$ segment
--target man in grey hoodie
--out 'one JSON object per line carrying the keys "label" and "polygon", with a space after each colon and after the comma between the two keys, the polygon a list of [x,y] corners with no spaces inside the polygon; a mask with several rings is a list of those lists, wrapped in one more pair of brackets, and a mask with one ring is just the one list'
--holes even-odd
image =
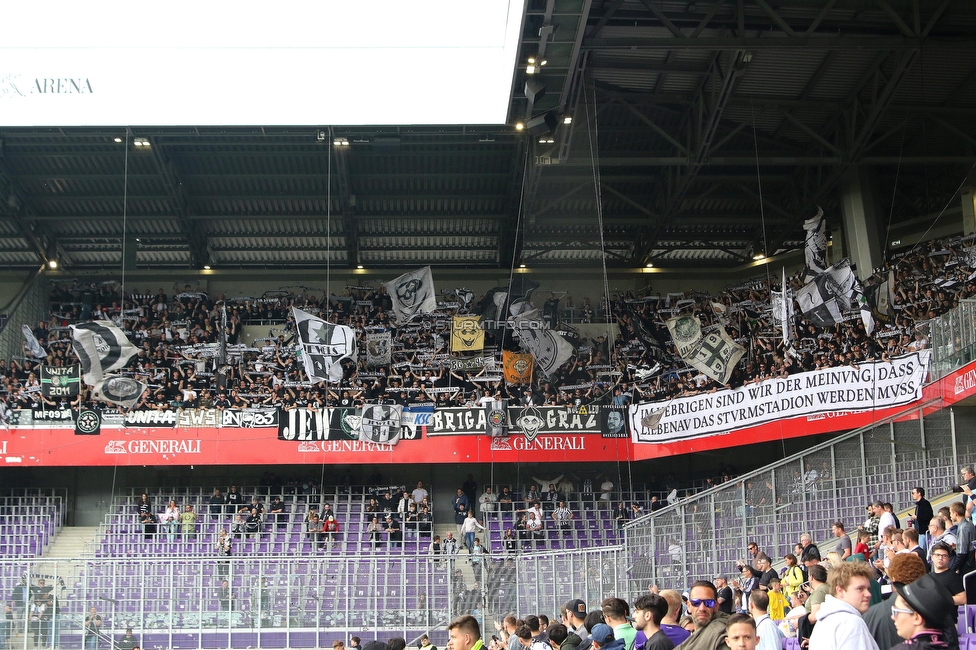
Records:
{"label": "man in grey hoodie", "polygon": [[827,584],[829,592],[817,614],[817,622],[810,637],[809,650],[880,650],[861,616],[869,610],[871,598],[870,584],[874,577],[873,569],[865,563],[857,562],[844,562],[838,567],[832,567],[828,574]]}

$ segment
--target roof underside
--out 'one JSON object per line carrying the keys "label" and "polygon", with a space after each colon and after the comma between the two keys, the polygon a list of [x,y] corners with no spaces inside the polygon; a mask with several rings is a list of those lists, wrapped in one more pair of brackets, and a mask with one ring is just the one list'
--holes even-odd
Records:
{"label": "roof underside", "polygon": [[[605,259],[608,266],[735,267],[759,252],[773,253],[802,247],[802,221],[822,205],[833,227],[839,225],[843,193],[852,174],[862,171],[884,229],[912,223],[950,206],[976,165],[976,5],[962,0],[814,0],[670,2],[659,0],[532,0],[527,10],[508,126],[347,128],[336,126],[224,128],[6,129],[0,132],[0,265],[26,268],[56,256],[67,268],[109,270],[121,267],[124,247],[139,268],[225,268],[406,267],[424,264],[470,268],[508,268],[515,263],[570,268],[582,261]],[[512,125],[550,111],[559,119],[554,133],[517,132]],[[547,63],[532,79],[547,90],[532,106],[523,92],[529,55]],[[146,138],[150,146],[134,146],[132,138]]]}

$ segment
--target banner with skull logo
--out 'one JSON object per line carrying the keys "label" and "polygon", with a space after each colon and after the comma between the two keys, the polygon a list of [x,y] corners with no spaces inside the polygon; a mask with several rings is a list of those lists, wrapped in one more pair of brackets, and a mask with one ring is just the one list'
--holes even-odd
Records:
{"label": "banner with skull logo", "polygon": [[481,316],[455,316],[452,323],[451,338],[451,353],[481,352],[484,347],[484,332],[480,327]]}
{"label": "banner with skull logo", "polygon": [[431,313],[437,310],[437,304],[431,270],[429,266],[402,275],[386,284],[398,325],[408,322],[421,313]]}

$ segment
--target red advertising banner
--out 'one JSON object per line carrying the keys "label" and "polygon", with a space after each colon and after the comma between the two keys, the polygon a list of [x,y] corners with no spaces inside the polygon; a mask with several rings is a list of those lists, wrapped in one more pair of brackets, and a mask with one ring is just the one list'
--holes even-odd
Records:
{"label": "red advertising banner", "polygon": [[[730,432],[655,443],[633,441],[626,417],[619,409],[597,406],[568,408],[512,406],[492,413],[492,430],[504,435],[489,435],[487,408],[405,411],[399,424],[401,433],[394,445],[360,441],[360,411],[353,409],[299,409],[286,412],[274,409],[109,412],[53,410],[13,411],[5,433],[0,434],[0,463],[9,466],[79,466],[196,465],[456,463],[469,462],[596,462],[641,460],[858,428],[912,409],[936,410],[976,395],[976,361],[923,388],[920,399],[882,409],[851,411],[838,410],[793,417],[785,417]],[[499,412],[508,418],[499,427]]]}

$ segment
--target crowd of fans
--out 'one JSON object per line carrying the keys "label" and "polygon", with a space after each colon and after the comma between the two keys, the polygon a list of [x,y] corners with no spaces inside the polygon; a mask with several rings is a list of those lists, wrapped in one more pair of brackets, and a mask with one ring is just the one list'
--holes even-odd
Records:
{"label": "crowd of fans", "polygon": [[[464,615],[450,622],[448,650],[595,650],[743,650],[782,650],[791,620],[801,620],[812,629],[800,646],[814,650],[858,649],[863,650],[959,647],[956,635],[949,636],[955,611],[951,596],[932,574],[927,574],[922,560],[915,554],[899,555],[892,563],[897,577],[904,580],[893,585],[887,599],[873,602],[877,577],[866,562],[843,562],[826,568],[819,564],[811,568],[812,595],[796,602],[792,610],[785,602],[779,579],[774,577],[762,588],[756,587],[741,604],[732,601],[724,579],[696,582],[683,594],[673,590],[658,591],[654,586],[630,603],[616,596],[604,599],[599,610],[588,611],[584,600],[569,600],[551,620],[548,614],[525,615],[520,619],[511,614],[494,623],[495,633],[484,641],[476,615]],[[817,600],[812,612],[802,603]]]}
{"label": "crowd of fans", "polygon": [[[584,600],[570,600],[551,621],[547,614],[498,617],[493,635],[482,642],[491,650],[670,650],[718,650],[749,648],[781,650],[786,639],[795,638],[802,649],[821,650],[937,649],[961,647],[957,625],[957,608],[969,601],[962,577],[976,568],[976,529],[972,520],[976,495],[976,471],[965,465],[957,491],[963,498],[935,511],[921,486],[911,489],[914,511],[900,520],[889,504],[878,500],[868,505],[866,519],[849,530],[842,521],[834,522],[828,535],[830,551],[822,553],[809,533],[801,535],[793,551],[782,556],[785,564],[780,570],[755,541],[747,542],[745,558],[712,580],[694,582],[687,591],[661,590],[653,583],[630,604],[619,598],[605,598],[599,611],[588,611]],[[502,556],[475,573],[470,588],[459,574],[455,576],[456,609],[469,615],[450,623],[450,650],[473,650],[482,632],[471,624],[484,613],[509,612],[518,600],[505,597],[514,580],[510,560]]]}
{"label": "crowd of fans", "polygon": [[[976,476],[968,465],[962,471],[964,498],[934,513],[922,487],[912,489],[916,511],[903,522],[881,501],[872,504],[852,540],[842,521],[834,524],[830,533],[837,541],[830,553],[822,554],[808,533],[801,536],[795,552],[784,555],[786,564],[779,572],[755,542],[747,543],[748,558],[736,562],[734,580],[722,574],[709,581],[695,581],[687,591],[663,590],[652,584],[631,603],[616,597],[604,598],[598,611],[588,611],[584,600],[570,600],[551,621],[546,613],[496,619],[494,635],[482,641],[477,619],[484,605],[491,611],[504,611],[509,602],[498,602],[498,594],[505,595],[504,563],[478,574],[470,591],[459,576],[455,593],[476,595],[457,604],[462,612],[470,613],[451,622],[449,650],[543,650],[710,650],[782,650],[785,639],[796,638],[800,647],[812,650],[852,650],[960,648],[956,608],[967,601],[962,577],[975,567],[973,547],[976,531],[971,520]],[[483,595],[478,580],[490,583]]]}
{"label": "crowd of fans", "polygon": [[[121,324],[139,350],[126,372],[150,385],[138,408],[219,408],[275,405],[286,409],[381,401],[463,407],[503,398],[538,405],[566,405],[597,401],[622,405],[635,401],[651,401],[720,388],[715,381],[686,365],[676,354],[664,321],[678,313],[695,312],[705,328],[720,325],[748,351],[730,378],[730,386],[822,368],[882,359],[928,346],[925,322],[951,309],[962,299],[976,296],[976,247],[969,237],[929,242],[894,258],[865,282],[866,293],[882,303],[883,286],[891,286],[889,307],[876,312],[877,329],[869,336],[857,312],[831,329],[818,329],[797,314],[790,331],[795,354],[788,354],[772,315],[770,290],[778,290],[778,278],[760,277],[712,296],[699,292],[661,295],[635,292],[615,293],[597,309],[561,309],[560,302],[572,303],[571,296],[550,294],[544,316],[552,328],[569,333],[569,340],[578,344],[575,355],[549,377],[537,375],[532,386],[508,384],[502,379],[500,365],[473,371],[451,370],[449,350],[451,315],[480,312],[477,300],[458,300],[462,290],[450,292],[438,312],[397,326],[385,287],[351,287],[327,297],[306,290],[269,292],[260,298],[209,296],[188,286],[171,296],[165,291],[131,290],[123,304],[115,284],[84,286],[55,285],[51,297],[51,319],[39,323],[33,332],[48,355],[44,360],[25,357],[0,362],[0,390],[10,408],[69,406],[70,399],[43,398],[40,392],[37,364],[68,365],[74,362],[68,325],[93,319],[111,319]],[[291,310],[294,306],[355,329],[359,340],[359,362],[345,361],[342,383],[309,385],[297,353]],[[588,321],[593,313],[620,326],[614,340],[579,338],[565,317],[569,313]],[[366,335],[385,331],[392,332],[391,363],[373,367],[367,365]],[[510,331],[486,331],[484,355],[500,360],[500,348],[515,346]],[[269,337],[242,344],[242,326],[255,323],[270,326]],[[227,358],[223,366],[217,363],[226,307]],[[794,292],[802,286],[802,271],[787,280]]]}

